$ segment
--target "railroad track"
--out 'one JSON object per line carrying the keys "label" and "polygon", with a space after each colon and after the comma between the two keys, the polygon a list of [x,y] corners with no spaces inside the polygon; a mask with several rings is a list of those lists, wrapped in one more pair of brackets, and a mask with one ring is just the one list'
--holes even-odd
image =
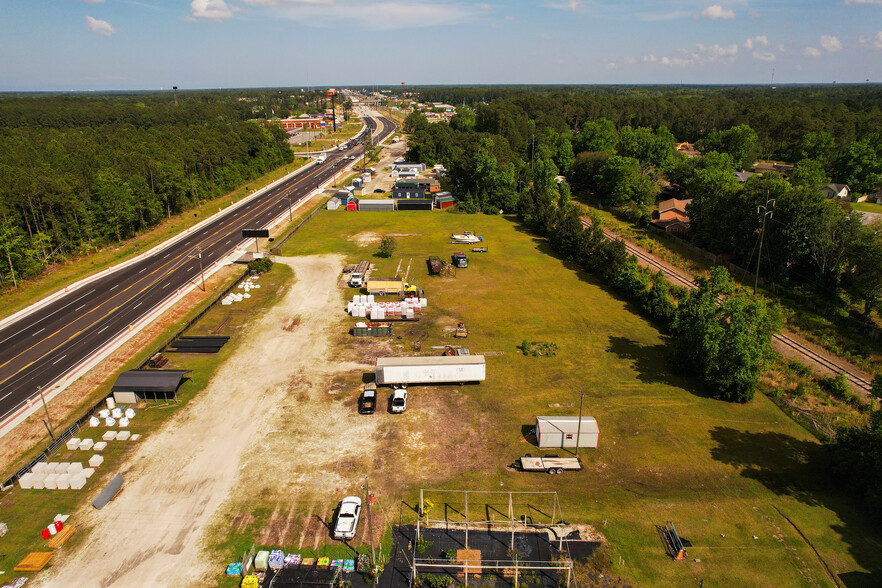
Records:
{"label": "railroad track", "polygon": [[[861,376],[838,364],[824,355],[820,354],[783,332],[773,335],[773,339],[792,349],[805,358],[836,374],[844,373],[853,387],[869,394],[872,388],[870,382]],[[633,255],[639,260],[651,267],[663,271],[666,278],[673,284],[680,285],[689,289],[697,289],[698,286],[691,276],[682,273],[673,268],[662,263],[655,257],[635,247],[616,234],[604,228],[603,235],[610,240],[622,240],[628,253]],[[588,219],[581,218],[583,226],[590,228],[591,224]]]}

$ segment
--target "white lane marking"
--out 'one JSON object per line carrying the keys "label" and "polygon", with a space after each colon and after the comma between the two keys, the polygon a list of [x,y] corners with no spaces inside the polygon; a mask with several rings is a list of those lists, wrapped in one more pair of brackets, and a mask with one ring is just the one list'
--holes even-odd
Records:
{"label": "white lane marking", "polygon": [[139,302],[138,304],[133,307],[133,309],[135,309],[141,306],[143,304]]}
{"label": "white lane marking", "polygon": [[110,325],[109,324],[103,328],[96,333],[97,334],[99,334],[108,328],[109,328]]}
{"label": "white lane marking", "polygon": [[37,335],[46,329],[44,327],[32,334],[34,335],[31,336],[35,336]]}
{"label": "white lane marking", "polygon": [[86,304],[84,304],[74,309],[75,312],[80,310],[86,306]]}
{"label": "white lane marking", "polygon": [[163,288],[166,288],[171,284],[167,283],[163,285]]}
{"label": "white lane marking", "polygon": [[88,292],[64,306],[46,316],[39,320],[31,324],[3,340],[0,343],[1,344],[30,328],[38,324],[71,305],[72,305],[81,300],[96,290],[94,288]]}
{"label": "white lane marking", "polygon": [[163,256],[163,259],[167,258],[170,254],[170,252],[168,253],[167,254]]}
{"label": "white lane marking", "polygon": [[147,267],[145,267],[138,271],[139,274],[144,272],[145,270],[146,272]]}
{"label": "white lane marking", "polygon": [[52,365],[54,365],[58,363],[67,356],[65,355],[62,356],[52,363]]}
{"label": "white lane marking", "polygon": [[111,291],[117,288],[119,284],[117,284],[115,285],[109,289]]}

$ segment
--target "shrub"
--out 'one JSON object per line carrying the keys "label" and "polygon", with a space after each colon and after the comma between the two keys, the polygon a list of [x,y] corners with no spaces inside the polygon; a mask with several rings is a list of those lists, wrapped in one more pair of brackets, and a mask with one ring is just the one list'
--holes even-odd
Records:
{"label": "shrub", "polygon": [[421,536],[416,544],[416,550],[418,553],[422,553],[426,551],[433,543],[427,540]]}
{"label": "shrub", "polygon": [[834,397],[847,402],[852,395],[845,372],[834,377],[824,376],[819,382],[822,388],[828,392]]}
{"label": "shrub", "polygon": [[394,238],[387,235],[382,238],[379,248],[376,255],[383,258],[387,258],[391,257],[395,250],[397,245]]}
{"label": "shrub", "polygon": [[273,263],[271,259],[267,257],[262,258],[254,259],[248,263],[247,268],[252,272],[265,273],[271,270]]}

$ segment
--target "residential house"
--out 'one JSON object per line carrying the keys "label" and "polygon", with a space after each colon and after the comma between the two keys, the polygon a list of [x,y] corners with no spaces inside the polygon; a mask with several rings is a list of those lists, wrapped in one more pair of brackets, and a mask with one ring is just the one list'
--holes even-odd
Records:
{"label": "residential house", "polygon": [[826,198],[832,198],[847,201],[851,201],[851,189],[845,184],[831,183],[821,188],[822,195]]}
{"label": "residential house", "polygon": [[691,203],[692,199],[682,200],[674,198],[659,202],[658,211],[653,211],[651,224],[668,232],[688,233],[689,229],[689,219],[686,209],[687,205]]}

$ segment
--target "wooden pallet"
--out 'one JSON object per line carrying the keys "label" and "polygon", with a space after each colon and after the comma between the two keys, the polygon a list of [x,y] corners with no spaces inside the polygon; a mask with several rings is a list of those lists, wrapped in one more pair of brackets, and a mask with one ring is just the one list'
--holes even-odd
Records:
{"label": "wooden pallet", "polygon": [[33,572],[40,571],[51,559],[54,554],[53,552],[31,552],[17,565],[14,567],[14,571],[19,572]]}
{"label": "wooden pallet", "polygon": [[66,527],[59,532],[49,541],[48,546],[54,549],[61,547],[76,531],[76,527],[70,526]]}

